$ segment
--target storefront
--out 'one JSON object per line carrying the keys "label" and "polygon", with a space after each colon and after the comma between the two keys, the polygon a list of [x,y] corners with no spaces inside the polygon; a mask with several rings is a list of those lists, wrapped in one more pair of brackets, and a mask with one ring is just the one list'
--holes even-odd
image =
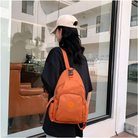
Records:
{"label": "storefront", "polygon": [[[138,84],[137,80],[138,64],[137,48],[138,50],[137,41],[138,38],[137,33],[138,26],[137,1],[126,0],[116,1],[85,1],[81,0],[75,1],[44,1],[40,0],[30,1],[12,1],[9,0],[5,1],[0,1],[0,28],[1,32],[0,43],[0,84],[1,112],[0,116],[1,118],[0,122],[1,128],[1,137],[28,137],[44,133],[42,129],[42,124],[44,120],[45,112],[44,108],[40,110],[41,104],[46,106],[47,100],[47,95],[45,95],[45,100],[42,100],[44,90],[41,80],[41,74],[48,54],[51,49],[58,46],[58,43],[54,35],[50,35],[50,32],[55,25],[57,19],[60,15],[67,14],[73,14],[78,20],[80,26],[86,29],[79,31],[79,33],[82,45],[85,49],[84,54],[87,60],[93,89],[89,106],[88,124],[84,132],[84,137],[110,137],[124,131],[124,124],[127,118],[136,114],[137,114],[137,88]],[[26,82],[32,91],[35,89],[38,93],[34,95],[27,95],[20,89],[24,86]],[[12,67],[12,63],[21,63],[21,68],[15,73],[18,67]],[[130,103],[130,98],[135,97],[135,101]],[[34,109],[36,104],[37,103],[38,108]],[[41,102],[32,102],[35,101],[41,101]]]}

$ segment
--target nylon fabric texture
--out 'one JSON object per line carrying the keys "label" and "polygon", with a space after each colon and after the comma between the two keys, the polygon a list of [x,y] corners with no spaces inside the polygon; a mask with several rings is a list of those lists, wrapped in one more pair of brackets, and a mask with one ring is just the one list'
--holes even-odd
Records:
{"label": "nylon fabric texture", "polygon": [[[54,47],[56,48],[51,49],[46,60],[43,72],[41,76],[42,81],[49,95],[48,100],[50,100],[54,95],[54,91],[57,84],[57,82],[62,72],[66,69],[64,61],[62,52],[60,48],[58,47]],[[61,124],[53,122],[52,123],[49,117],[49,112],[50,111],[46,112],[45,118],[43,126],[43,130],[44,130],[46,134],[56,137],[75,137],[77,136],[82,137],[83,135],[83,131],[78,128],[78,125],[74,124]],[[81,65],[73,63],[73,57],[71,57],[67,55],[68,57],[69,62],[70,66],[77,70],[77,71],[81,77],[85,88],[86,93],[85,94],[85,100],[89,92],[93,91],[92,90],[92,86],[89,74],[89,72],[86,58],[83,55],[82,63]],[[82,128],[82,124],[80,124],[81,126]]]}
{"label": "nylon fabric texture", "polygon": [[[82,130],[86,127],[88,114],[88,107],[87,102],[85,99],[85,90],[83,82],[80,76],[77,71],[73,68],[70,67],[67,56],[66,52],[62,49],[61,49],[63,54],[64,60],[66,67],[66,71],[65,69],[59,78],[59,79],[55,89],[54,95],[50,100],[46,107],[47,109],[49,105],[50,106],[49,111],[49,116],[51,121],[53,122],[67,124],[78,124],[79,128]],[[83,123],[86,125],[82,128],[80,128],[79,123]]]}

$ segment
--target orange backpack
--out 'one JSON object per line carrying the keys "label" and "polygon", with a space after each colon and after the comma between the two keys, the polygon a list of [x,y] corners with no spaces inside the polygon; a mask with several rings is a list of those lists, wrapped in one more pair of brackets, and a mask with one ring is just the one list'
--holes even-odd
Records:
{"label": "orange backpack", "polygon": [[[67,55],[65,51],[62,49],[61,48],[65,62],[66,70],[64,70],[59,78],[59,79],[54,92],[54,96],[51,98],[46,107],[47,108],[50,104],[49,111],[49,116],[51,121],[53,122],[67,124],[78,124],[78,127],[82,130],[86,127],[88,114],[88,107],[87,102],[85,99],[85,88],[82,80],[79,74],[74,68],[70,68]],[[84,126],[81,128],[79,125],[79,123],[84,123]]]}

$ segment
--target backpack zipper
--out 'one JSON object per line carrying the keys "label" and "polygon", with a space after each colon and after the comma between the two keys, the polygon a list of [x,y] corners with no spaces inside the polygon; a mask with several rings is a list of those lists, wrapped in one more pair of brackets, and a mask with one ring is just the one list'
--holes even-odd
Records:
{"label": "backpack zipper", "polygon": [[57,93],[57,91],[55,91],[55,93],[53,97],[55,98]]}
{"label": "backpack zipper", "polygon": [[59,85],[56,89],[54,93],[54,96],[56,92],[57,94],[57,89],[62,85],[64,85],[64,83],[60,85]]}

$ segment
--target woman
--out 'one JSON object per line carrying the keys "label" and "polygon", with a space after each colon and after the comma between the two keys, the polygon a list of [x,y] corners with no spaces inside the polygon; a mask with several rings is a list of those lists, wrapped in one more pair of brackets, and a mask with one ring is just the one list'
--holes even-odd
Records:
{"label": "woman", "polygon": [[[91,93],[88,93],[92,91],[92,87],[89,74],[88,68],[87,61],[84,55],[83,56],[84,49],[81,45],[77,29],[80,29],[78,25],[78,21],[74,16],[70,15],[63,15],[59,17],[57,21],[56,26],[52,31],[56,36],[58,41],[59,42],[59,47],[58,47],[54,48],[50,51],[46,61],[44,69],[41,78],[42,76],[42,81],[49,95],[48,101],[54,94],[54,90],[56,86],[58,80],[61,74],[65,69],[65,66],[63,57],[61,49],[59,48],[60,47],[66,51],[68,58],[70,66],[71,67],[75,68],[80,75],[83,81],[85,88],[86,92],[85,96],[87,97],[87,103],[89,104]],[[77,124],[61,124],[53,122],[50,121],[48,113],[48,110],[47,110],[44,123],[43,125],[43,129],[45,132],[47,136],[56,137],[75,137],[77,136],[82,137],[83,135],[83,131],[79,129]]]}

